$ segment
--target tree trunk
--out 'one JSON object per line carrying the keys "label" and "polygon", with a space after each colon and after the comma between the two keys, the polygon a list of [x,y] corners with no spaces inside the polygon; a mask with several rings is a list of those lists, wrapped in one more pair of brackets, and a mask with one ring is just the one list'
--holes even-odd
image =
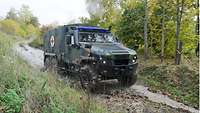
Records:
{"label": "tree trunk", "polygon": [[198,37],[199,35],[199,20],[200,22],[199,18],[200,14],[199,16],[199,0],[197,0],[197,18],[196,29],[196,33]]}
{"label": "tree trunk", "polygon": [[165,16],[164,18],[165,11],[164,13],[164,7],[161,8],[163,8],[162,21],[162,34],[161,47],[161,63],[163,63],[164,57],[164,53],[165,39],[164,28],[165,24],[164,26],[164,20]]}
{"label": "tree trunk", "polygon": [[178,58],[182,58],[178,56],[182,53],[177,49],[179,49],[178,45],[179,47],[179,40],[180,42],[179,38],[180,28],[181,21],[183,10],[183,8],[184,0],[182,0],[181,5],[181,10],[180,12],[180,7],[179,0],[177,0],[177,7],[176,5],[177,9],[176,13],[177,11],[176,20],[176,42],[175,57],[175,64],[178,65],[181,63],[179,61],[181,60]]}
{"label": "tree trunk", "polygon": [[153,38],[151,36],[150,43],[150,58],[152,58],[153,52],[152,46],[153,42]]}
{"label": "tree trunk", "polygon": [[200,50],[199,46],[200,42],[199,41],[199,0],[197,0],[197,4],[196,2],[195,8],[197,11],[196,15],[197,17],[196,24],[196,28],[195,28],[197,40],[197,45],[195,51],[196,56],[199,57],[199,48]]}
{"label": "tree trunk", "polygon": [[147,35],[147,31],[148,31],[147,27],[148,21],[148,15],[147,4],[147,0],[145,0],[145,12],[144,25],[144,58],[145,60],[148,59],[148,52],[147,47],[148,49]]}

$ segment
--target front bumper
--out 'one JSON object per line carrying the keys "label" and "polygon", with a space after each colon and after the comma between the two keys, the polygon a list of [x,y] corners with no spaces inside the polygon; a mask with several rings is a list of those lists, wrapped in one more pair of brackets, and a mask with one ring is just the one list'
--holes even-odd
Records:
{"label": "front bumper", "polygon": [[135,74],[136,74],[136,70],[138,65],[138,63],[133,63],[135,64],[123,65],[109,65],[99,64],[98,69],[97,69],[99,74],[101,75],[101,78],[106,79],[113,79],[120,78],[122,76],[131,76]]}

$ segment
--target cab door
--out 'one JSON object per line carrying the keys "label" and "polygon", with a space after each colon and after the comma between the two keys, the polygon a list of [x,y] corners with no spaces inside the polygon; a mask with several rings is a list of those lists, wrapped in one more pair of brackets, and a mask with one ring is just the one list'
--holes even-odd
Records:
{"label": "cab door", "polygon": [[66,61],[66,62],[71,63],[77,63],[80,57],[80,48],[78,44],[76,44],[76,38],[74,34],[74,33],[71,34],[66,36],[65,38],[66,42],[65,40],[66,44],[65,51],[65,56],[64,54]]}

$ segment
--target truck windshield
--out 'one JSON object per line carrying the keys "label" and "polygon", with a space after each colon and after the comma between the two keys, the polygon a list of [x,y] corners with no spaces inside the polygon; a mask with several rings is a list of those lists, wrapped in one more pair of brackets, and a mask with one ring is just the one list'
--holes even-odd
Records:
{"label": "truck windshield", "polygon": [[110,33],[79,33],[79,41],[82,42],[90,42],[105,43],[111,43],[116,42],[116,40],[112,34]]}

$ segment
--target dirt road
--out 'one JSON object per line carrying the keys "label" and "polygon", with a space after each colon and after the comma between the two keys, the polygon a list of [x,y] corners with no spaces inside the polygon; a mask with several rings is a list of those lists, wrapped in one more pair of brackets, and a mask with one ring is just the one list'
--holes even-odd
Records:
{"label": "dirt road", "polygon": [[[92,94],[93,99],[108,106],[108,110],[109,110],[114,113],[188,113],[186,112],[198,113],[199,111],[191,107],[185,105],[181,103],[175,101],[169,98],[165,95],[160,94],[151,92],[147,89],[149,88],[144,86],[138,83],[137,83],[129,88],[125,88],[120,85],[117,81],[109,81],[105,83],[104,83],[98,87],[96,93],[92,93],[91,96]],[[26,44],[16,44],[18,45],[14,46],[14,51],[22,58],[35,68],[39,69],[43,68],[43,51],[38,49],[33,48],[29,46]]]}

